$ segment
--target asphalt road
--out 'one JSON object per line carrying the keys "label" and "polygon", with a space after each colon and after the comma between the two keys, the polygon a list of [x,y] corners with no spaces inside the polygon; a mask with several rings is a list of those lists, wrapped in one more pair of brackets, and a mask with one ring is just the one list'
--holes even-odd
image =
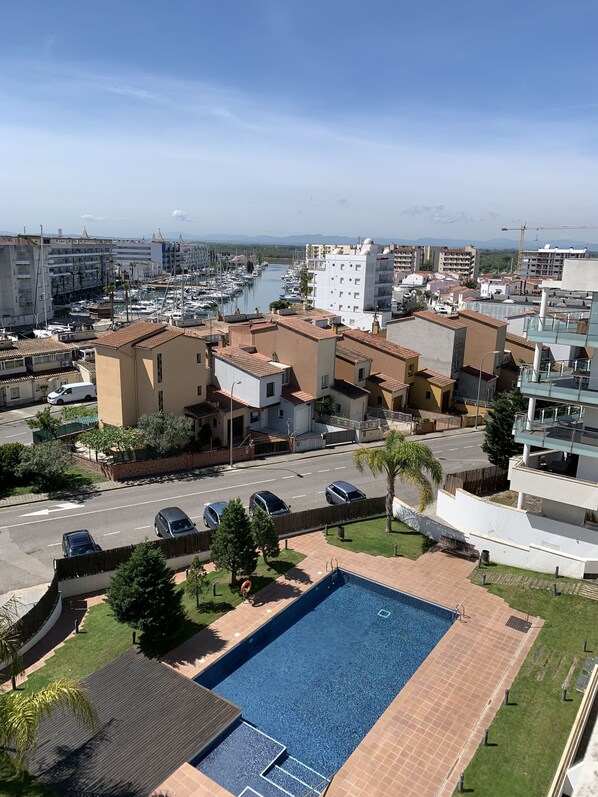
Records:
{"label": "asphalt road", "polygon": [[[375,478],[368,472],[360,474],[352,463],[353,446],[346,446],[315,455],[301,455],[269,458],[262,462],[236,466],[234,470],[216,468],[173,477],[162,477],[132,486],[103,492],[91,492],[77,501],[45,501],[0,508],[0,594],[49,581],[52,576],[54,559],[61,556],[61,537],[64,532],[86,527],[103,549],[141,541],[154,535],[153,520],[158,509],[167,506],[180,506],[203,528],[202,513],[206,503],[240,497],[246,507],[251,493],[261,489],[268,489],[280,496],[295,510],[325,506],[324,491],[327,484],[340,478],[358,485],[369,497],[385,495],[385,478]],[[480,448],[483,432],[462,434],[425,440],[447,473],[489,464]],[[410,503],[417,503],[417,490],[397,481],[397,496]]]}
{"label": "asphalt road", "polygon": [[[39,403],[35,405],[8,410],[3,410],[0,414],[0,444],[15,442],[20,442],[27,445],[32,445],[32,430],[26,425],[26,420],[32,417],[40,411],[49,406],[53,415],[59,415],[61,411],[62,407]],[[92,410],[96,409],[98,403],[94,402],[75,403],[68,406],[87,406]]]}

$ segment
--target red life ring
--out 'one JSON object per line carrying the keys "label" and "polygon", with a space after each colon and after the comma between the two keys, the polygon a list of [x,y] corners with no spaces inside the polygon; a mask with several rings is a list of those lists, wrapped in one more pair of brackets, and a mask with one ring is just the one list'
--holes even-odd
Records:
{"label": "red life ring", "polygon": [[240,592],[244,595],[246,595],[250,592],[252,588],[252,584],[250,580],[246,579],[242,584],[240,588]]}

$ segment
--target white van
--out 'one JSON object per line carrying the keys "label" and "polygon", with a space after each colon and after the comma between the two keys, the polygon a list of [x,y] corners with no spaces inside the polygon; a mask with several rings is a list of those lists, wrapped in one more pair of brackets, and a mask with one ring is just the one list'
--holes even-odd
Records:
{"label": "white van", "polygon": [[47,399],[48,403],[55,405],[61,405],[67,403],[82,401],[89,401],[96,398],[96,388],[94,384],[90,382],[77,382],[79,383],[66,384],[62,386],[57,390],[48,394]]}

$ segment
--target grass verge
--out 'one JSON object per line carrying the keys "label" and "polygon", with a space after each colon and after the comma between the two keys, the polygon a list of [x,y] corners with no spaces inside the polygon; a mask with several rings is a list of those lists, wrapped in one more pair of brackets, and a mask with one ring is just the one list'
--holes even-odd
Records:
{"label": "grass verge", "polygon": [[[73,466],[69,468],[65,471],[64,478],[61,484],[54,488],[51,492],[62,492],[75,491],[80,488],[84,488],[89,487],[95,484],[108,481],[102,474],[77,468]],[[32,483],[17,485],[4,485],[0,486],[0,499],[21,495],[34,493],[47,492],[37,485]]]}
{"label": "grass verge", "polygon": [[397,545],[397,555],[414,560],[424,553],[435,543],[425,536],[409,527],[400,521],[393,519],[391,534],[386,532],[386,517],[367,520],[345,524],[345,538],[342,542],[337,536],[337,526],[331,526],[328,531],[327,542],[334,546],[348,549],[354,552],[361,552],[372,555],[390,557],[394,556],[394,546]]}
{"label": "grass verge", "polygon": [[[490,585],[486,589],[502,598],[514,609],[544,618],[544,625],[510,690],[510,705],[501,707],[490,729],[489,739],[491,746],[480,746],[465,773],[465,788],[467,792],[488,797],[544,797],[553,777],[581,700],[581,694],[575,691],[575,683],[585,656],[597,653],[582,653],[582,640],[589,639],[589,648],[598,649],[596,629],[597,604],[590,600],[564,594],[554,598],[550,592],[509,585]],[[561,701],[561,689],[565,684],[568,688],[567,702]],[[524,571],[528,575],[541,575]]]}

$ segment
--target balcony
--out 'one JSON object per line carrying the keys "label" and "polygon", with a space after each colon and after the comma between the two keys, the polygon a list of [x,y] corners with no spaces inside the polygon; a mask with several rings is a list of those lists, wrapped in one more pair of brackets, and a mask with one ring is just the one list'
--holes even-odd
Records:
{"label": "balcony", "polygon": [[579,314],[571,313],[560,317],[553,316],[543,317],[534,316],[527,319],[525,325],[525,330],[528,340],[546,344],[551,343],[583,347],[587,346],[598,347],[598,319],[590,319],[588,313]]}
{"label": "balcony", "polygon": [[531,422],[524,413],[516,416],[513,428],[513,433],[517,442],[537,447],[598,458],[598,430],[591,427],[584,426],[584,408],[559,406],[540,410]]}
{"label": "balcony", "polygon": [[595,511],[598,501],[598,483],[580,480],[574,477],[551,471],[549,464],[548,469],[539,469],[526,467],[520,459],[512,459],[509,464],[509,477],[511,490],[531,495],[551,501],[556,501],[581,508]]}
{"label": "balcony", "polygon": [[556,361],[550,365],[543,366],[536,370],[530,365],[523,366],[520,371],[519,384],[521,391],[527,396],[532,396],[544,399],[553,399],[567,403],[577,403],[592,406],[598,406],[598,378],[590,375],[592,359]]}

